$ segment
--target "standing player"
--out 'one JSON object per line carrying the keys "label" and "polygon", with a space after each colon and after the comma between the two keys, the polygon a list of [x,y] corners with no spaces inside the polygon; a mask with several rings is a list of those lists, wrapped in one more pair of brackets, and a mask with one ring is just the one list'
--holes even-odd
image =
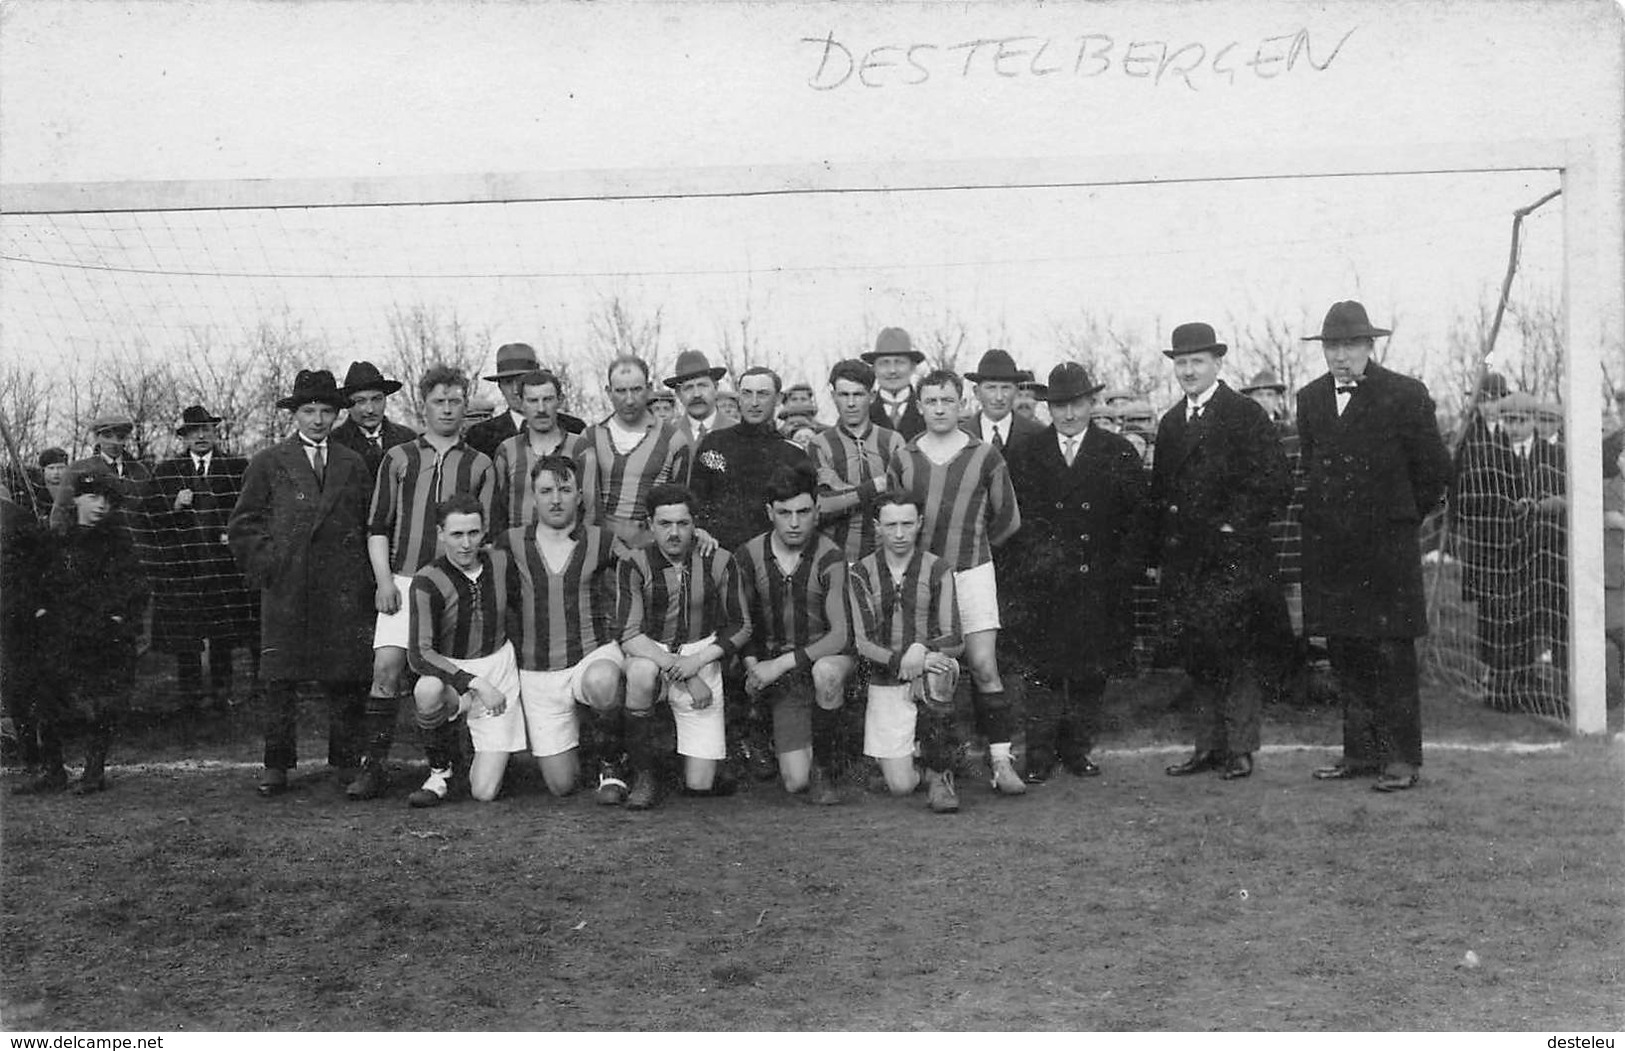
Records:
{"label": "standing player", "polygon": [[439,504],[435,511],[438,541],[444,553],[413,576],[410,591],[409,667],[420,676],[414,690],[417,724],[423,735],[430,773],[423,786],[408,796],[412,807],[434,807],[445,800],[457,745],[454,720],[465,713],[475,755],[469,773],[471,796],[480,801],[492,801],[499,792],[510,754],[525,748],[526,738],[520,703],[520,680],[514,650],[506,635],[509,552],[483,550],[485,507],[469,493],[457,493]]}
{"label": "standing player", "polygon": [[663,423],[648,407],[649,373],[647,364],[637,357],[625,356],[615,359],[608,368],[606,390],[615,410],[608,419],[587,429],[579,457],[581,466],[580,494],[586,522],[610,528],[625,547],[633,550],[653,543],[644,508],[648,492],[657,484],[686,479],[689,468],[690,447],[683,431],[675,423]]}
{"label": "standing player", "polygon": [[531,467],[543,456],[558,455],[574,458],[582,444],[581,436],[565,431],[558,421],[562,391],[559,380],[551,371],[537,370],[526,373],[517,379],[525,425],[517,434],[499,443],[493,458],[496,481],[493,524],[488,534],[494,536],[511,527],[534,525],[535,520],[533,496],[529,480]]}
{"label": "standing player", "polygon": [[777,470],[764,489],[771,530],[749,540],[734,552],[736,586],[730,618],[745,624],[738,638],[744,657],[747,691],[771,708],[780,775],[787,792],[808,791],[808,801],[821,805],[840,803],[834,784],[833,761],[838,749],[838,711],[855,660],[847,652],[850,640],[845,584],[846,563],[838,547],[817,531],[816,475],[809,463]]}
{"label": "standing player", "polygon": [[531,470],[537,519],[534,527],[513,527],[499,537],[495,547],[512,555],[507,612],[509,638],[518,640],[521,698],[530,749],[551,792],[562,797],[575,789],[579,772],[577,703],[586,705],[589,746],[599,765],[597,799],[613,806],[626,800],[627,788],[619,760],[623,749],[622,710],[622,656],[616,612],[616,537],[609,529],[581,523],[577,465],[568,458],[554,455],[538,460]]}
{"label": "standing player", "polygon": [[646,810],[657,801],[650,727],[654,703],[663,699],[670,704],[676,728],[678,753],[684,757],[684,781],[690,794],[712,795],[718,761],[725,757],[724,693],[720,663],[738,650],[738,625],[727,631],[724,621],[731,576],[731,556],[720,548],[701,555],[694,526],[694,496],[683,486],[664,484],[651,489],[646,504],[655,544],[631,553],[619,565],[619,592],[624,621],[621,646],[626,656],[626,744],[634,780],[626,806]]}
{"label": "standing player", "polygon": [[766,483],[780,466],[808,463],[807,453],[780,435],[773,423],[774,409],[780,399],[781,378],[770,368],[755,365],[737,377],[742,419],[737,425],[707,433],[696,451],[688,482],[697,502],[694,509],[698,523],[724,547],[732,551],[761,530],[761,494]]}
{"label": "standing player", "polygon": [[960,429],[962,381],[954,371],[938,370],[926,375],[918,392],[927,430],[895,453],[887,471],[892,486],[912,493],[924,511],[923,544],[928,551],[946,560],[955,571],[955,591],[974,688],[977,727],[988,743],[994,788],[1002,794],[1024,795],[1027,786],[1014,769],[1011,751],[1012,719],[996,659],[997,633],[1001,623],[992,550],[1018,531],[1021,520],[1011,479],[1004,457],[990,444]]}
{"label": "standing player", "polygon": [[863,752],[877,760],[893,795],[909,795],[920,781],[912,759],[918,722],[922,713],[925,728],[919,750],[927,772],[930,810],[941,813],[958,811],[958,798],[950,765],[957,747],[952,699],[959,672],[957,657],[963,649],[951,564],[918,547],[923,516],[916,495],[890,492],[879,497],[875,517],[881,548],[858,562],[851,571],[851,605],[857,652],[870,663]]}
{"label": "standing player", "polygon": [[871,366],[854,358],[837,362],[828,377],[838,419],[836,425],[816,435],[809,447],[818,469],[820,529],[840,548],[849,565],[875,550],[876,537],[873,513],[877,496],[887,488],[886,467],[905,441],[897,432],[874,422],[871,416],[876,374]]}
{"label": "standing player", "polygon": [[495,488],[492,461],[462,440],[462,425],[467,403],[468,378],[461,371],[441,364],[426,370],[419,383],[427,428],[423,436],[386,450],[375,485],[370,510],[368,551],[375,582],[374,673],[366,714],[366,753],[361,774],[346,790],[353,799],[372,799],[382,794],[387,786],[386,762],[393,740],[407,662],[410,614],[403,598],[415,573],[437,557],[438,535],[433,527],[435,506],[456,493],[473,493],[490,516]]}

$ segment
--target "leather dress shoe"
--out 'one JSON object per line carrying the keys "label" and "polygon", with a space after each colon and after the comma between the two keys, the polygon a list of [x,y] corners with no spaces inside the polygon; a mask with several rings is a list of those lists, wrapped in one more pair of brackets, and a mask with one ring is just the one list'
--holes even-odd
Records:
{"label": "leather dress shoe", "polygon": [[1096,777],[1101,775],[1101,768],[1086,756],[1063,761],[1064,768],[1073,775],[1079,777]]}
{"label": "leather dress shoe", "polygon": [[1209,751],[1200,751],[1195,753],[1184,762],[1167,766],[1164,773],[1170,776],[1187,776],[1220,768],[1221,760],[1216,753]]}
{"label": "leather dress shoe", "polygon": [[1222,776],[1222,780],[1236,780],[1250,777],[1253,771],[1253,762],[1250,753],[1241,753],[1228,757]]}
{"label": "leather dress shoe", "polygon": [[1419,782],[1419,774],[1413,772],[1409,774],[1392,774],[1384,773],[1380,775],[1372,786],[1373,791],[1389,793],[1407,790],[1416,786]]}
{"label": "leather dress shoe", "polygon": [[1380,771],[1375,769],[1341,762],[1332,765],[1315,769],[1312,775],[1316,780],[1343,780],[1374,776]]}

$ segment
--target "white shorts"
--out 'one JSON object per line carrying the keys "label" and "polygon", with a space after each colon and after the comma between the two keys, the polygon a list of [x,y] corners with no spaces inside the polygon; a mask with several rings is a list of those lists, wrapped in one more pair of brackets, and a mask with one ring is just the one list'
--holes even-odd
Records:
{"label": "white shorts", "polygon": [[991,561],[967,570],[954,573],[956,604],[960,615],[962,632],[968,634],[973,632],[1000,628],[997,585],[993,562]]}
{"label": "white shorts", "polygon": [[446,658],[458,669],[488,681],[501,692],[507,703],[501,715],[488,715],[476,699],[465,715],[475,753],[508,753],[525,750],[526,746],[526,728],[521,703],[520,677],[512,644],[506,641],[499,650],[485,657],[466,659]]}
{"label": "white shorts", "polygon": [[410,639],[410,596],[411,576],[394,575],[393,580],[398,590],[400,602],[397,611],[392,614],[377,613],[375,621],[373,648],[396,647],[407,650]]}
{"label": "white shorts", "polygon": [[912,689],[909,684],[891,685],[870,684],[867,688],[863,751],[864,755],[879,759],[905,758],[913,755],[915,742],[917,710],[911,695]]}
{"label": "white shorts", "polygon": [[587,667],[600,660],[611,661],[618,669],[624,665],[624,657],[618,642],[610,642],[590,652],[571,668],[555,671],[519,671],[523,715],[531,753],[539,757],[558,755],[579,745],[579,732],[574,705],[586,702],[581,690],[581,673]]}
{"label": "white shorts", "polygon": [[[678,754],[698,759],[719,760],[726,758],[724,710],[724,694],[721,661],[714,661],[703,666],[697,677],[711,689],[712,701],[708,707],[697,710],[693,708],[691,695],[685,684],[672,683],[667,690],[667,699],[674,718]],[[682,645],[677,651],[680,656],[690,655],[712,644],[715,635]]]}

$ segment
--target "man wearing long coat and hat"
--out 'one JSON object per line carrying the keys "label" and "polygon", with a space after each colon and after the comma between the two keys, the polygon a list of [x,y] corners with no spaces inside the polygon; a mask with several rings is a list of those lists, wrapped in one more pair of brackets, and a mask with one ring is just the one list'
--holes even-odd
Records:
{"label": "man wearing long coat and hat", "polygon": [[[493,459],[501,442],[522,432],[526,423],[520,380],[526,375],[542,369],[534,349],[526,343],[509,343],[498,347],[495,372],[483,378],[496,383],[507,404],[506,410],[468,429],[464,439],[473,448]],[[583,419],[560,411],[557,416],[559,426],[567,433],[576,434],[583,433],[587,425]]]}
{"label": "man wearing long coat and hat", "polygon": [[874,350],[860,355],[860,359],[874,369],[876,377],[876,396],[871,405],[871,419],[880,426],[898,432],[907,442],[925,431],[925,420],[919,406],[917,389],[912,385],[912,376],[916,367],[925,361],[924,353],[913,347],[909,334],[903,328],[887,327],[878,334]]}
{"label": "man wearing long coat and hat", "polygon": [[1334,781],[1375,775],[1374,788],[1385,793],[1411,788],[1418,782],[1422,745],[1415,639],[1428,631],[1418,531],[1423,519],[1439,504],[1450,478],[1450,459],[1438,431],[1433,400],[1421,381],[1390,371],[1370,359],[1376,338],[1392,334],[1371,324],[1363,304],[1346,300],[1330,307],[1319,334],[1304,339],[1321,342],[1328,371],[1299,390],[1297,410],[1304,481],[1303,592],[1305,634],[1327,636],[1331,661],[1344,695],[1344,753],[1337,763],[1315,771],[1315,778]]}
{"label": "man wearing long coat and hat", "polygon": [[1217,379],[1221,361],[1228,348],[1205,322],[1178,325],[1164,354],[1171,359],[1185,397],[1164,415],[1159,425],[1143,538],[1149,545],[1148,564],[1160,568],[1160,604],[1164,622],[1177,645],[1192,686],[1195,748],[1190,758],[1165,770],[1173,777],[1217,769],[1226,780],[1250,777],[1260,736],[1261,698],[1255,665],[1262,594],[1277,586],[1270,527],[1286,506],[1292,480],[1272,422],[1261,406]]}
{"label": "man wearing long coat and hat", "polygon": [[691,447],[697,449],[705,436],[712,432],[732,426],[736,421],[717,412],[718,383],[728,371],[724,366],[712,366],[704,353],[696,350],[685,350],[678,355],[673,375],[664,379],[663,384],[676,394],[683,410],[675,422],[688,438]]}
{"label": "man wearing long coat and hat", "polygon": [[246,586],[228,544],[228,521],[242,491],[248,461],[218,449],[220,418],[200,404],[185,408],[175,431],[185,447],[175,456],[163,461],[154,469],[152,520],[166,558],[154,574],[152,648],[175,654],[180,705],[183,712],[195,709],[205,697],[202,675],[203,646],[207,643],[211,691],[217,704],[229,699],[233,647],[247,645],[257,664],[259,599]]}
{"label": "man wearing long coat and hat", "polygon": [[385,451],[394,446],[414,440],[418,432],[412,428],[395,422],[386,415],[386,400],[404,386],[400,380],[385,378],[379,369],[369,361],[356,361],[351,363],[346,373],[341,393],[349,401],[346,419],[333,428],[329,440],[358,452],[367,464],[370,477],[375,479]]}
{"label": "man wearing long coat and hat", "polygon": [[1051,693],[1055,705],[1026,705],[1026,781],[1035,784],[1048,780],[1057,762],[1075,776],[1095,776],[1100,769],[1090,758],[1099,722],[1100,703],[1109,676],[1129,666],[1133,639],[1132,590],[1136,578],[1127,554],[1148,485],[1139,453],[1127,439],[1090,423],[1096,394],[1102,389],[1079,363],[1062,362],[1035,393],[1049,405],[1052,425],[1013,450],[1009,463],[1023,524],[1007,548],[999,573],[1009,583],[1006,634],[1021,661]]}
{"label": "man wearing long coat and hat", "polygon": [[358,767],[362,718],[372,673],[373,577],[366,552],[370,477],[361,454],[329,440],[333,422],[348,402],[327,370],[300,370],[292,392],[276,405],[292,412],[296,433],[251,458],[228,530],[231,548],[250,586],[261,588],[262,649],[260,675],[266,686],[264,773],[258,789],[266,797],[286,791],[289,771],[296,763],[297,682],[315,680],[325,684],[331,703],[327,762],[345,777]]}

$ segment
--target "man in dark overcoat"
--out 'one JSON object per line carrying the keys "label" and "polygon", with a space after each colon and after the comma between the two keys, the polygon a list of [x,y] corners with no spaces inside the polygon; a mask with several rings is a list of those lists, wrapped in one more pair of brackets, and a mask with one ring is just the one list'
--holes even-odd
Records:
{"label": "man in dark overcoat", "polygon": [[1362,303],[1345,300],[1330,307],[1319,335],[1304,338],[1321,343],[1329,371],[1299,390],[1297,413],[1305,488],[1303,514],[1303,601],[1306,634],[1326,635],[1333,667],[1344,693],[1344,743],[1341,761],[1314,772],[1317,779],[1338,780],[1378,774],[1374,789],[1390,793],[1415,786],[1422,759],[1420,709],[1415,639],[1428,631],[1418,531],[1423,520],[1441,501],[1451,474],[1450,458],[1438,431],[1433,400],[1422,382],[1386,369],[1370,359],[1375,339],[1391,332],[1371,325]]}
{"label": "man in dark overcoat", "polygon": [[1142,542],[1148,545],[1147,564],[1160,568],[1160,605],[1170,639],[1175,640],[1192,683],[1195,748],[1190,759],[1165,769],[1171,777],[1218,769],[1226,780],[1250,776],[1261,727],[1261,690],[1256,665],[1266,596],[1278,587],[1270,524],[1282,515],[1291,491],[1290,473],[1274,424],[1260,405],[1217,380],[1221,361],[1228,348],[1205,322],[1178,325],[1164,354],[1174,362],[1176,377],[1186,396],[1163,416],[1159,426]]}
{"label": "man in dark overcoat", "polygon": [[362,713],[372,675],[373,579],[367,556],[367,515],[370,487],[366,464],[358,453],[328,440],[336,415],[347,403],[328,370],[300,370],[292,393],[276,405],[293,412],[296,434],[256,455],[249,463],[241,496],[229,520],[230,546],[249,584],[262,589],[262,652],[260,674],[266,685],[266,738],[260,794],[274,796],[287,788],[287,771],[296,764],[296,683],[315,679],[327,687],[330,705],[328,762],[345,776],[357,766]]}
{"label": "man in dark overcoat", "polygon": [[228,520],[242,489],[247,460],[223,453],[216,446],[221,419],[199,404],[185,409],[175,432],[186,446],[180,454],[158,464],[153,473],[152,521],[165,556],[161,568],[154,572],[153,649],[175,654],[181,711],[194,710],[203,699],[202,656],[207,641],[211,686],[216,701],[225,702],[230,692],[233,647],[244,644],[258,660],[258,598],[247,588],[228,544]]}
{"label": "man in dark overcoat", "polygon": [[346,419],[334,427],[330,436],[331,441],[348,447],[362,455],[371,476],[375,480],[385,451],[394,446],[408,442],[417,437],[417,431],[390,419],[386,413],[387,399],[402,388],[401,380],[385,378],[377,367],[366,361],[351,362],[346,373],[342,393],[349,401]]}
{"label": "man in dark overcoat", "polygon": [[1079,364],[1064,361],[1034,393],[1049,404],[1052,425],[1014,448],[1009,462],[1023,524],[1005,554],[1001,569],[1015,583],[1006,591],[1010,621],[1006,633],[1020,662],[1058,697],[1056,709],[1028,704],[1026,716],[1026,781],[1038,785],[1049,778],[1057,761],[1075,776],[1097,776],[1100,768],[1089,758],[1098,730],[1101,699],[1109,677],[1129,666],[1133,639],[1132,590],[1136,575],[1125,553],[1146,492],[1146,478],[1139,454],[1125,438],[1090,424],[1096,393],[1101,389]]}

